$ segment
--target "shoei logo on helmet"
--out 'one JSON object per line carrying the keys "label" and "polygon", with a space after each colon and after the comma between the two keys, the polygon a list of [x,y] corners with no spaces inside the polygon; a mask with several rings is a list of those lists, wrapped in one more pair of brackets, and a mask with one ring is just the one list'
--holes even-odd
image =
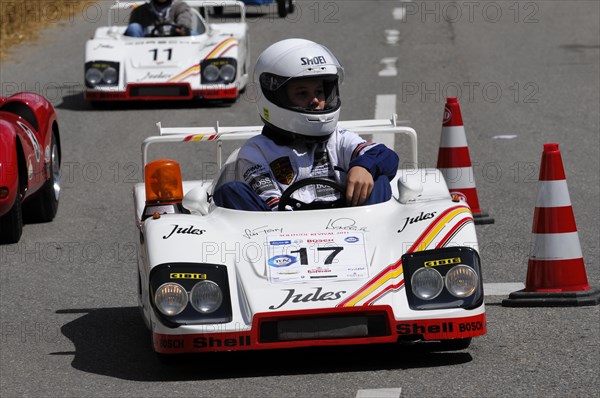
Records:
{"label": "shoei logo on helmet", "polygon": [[324,56],[317,56],[312,58],[302,57],[300,58],[301,62],[301,65],[311,65],[326,64],[326,61]]}

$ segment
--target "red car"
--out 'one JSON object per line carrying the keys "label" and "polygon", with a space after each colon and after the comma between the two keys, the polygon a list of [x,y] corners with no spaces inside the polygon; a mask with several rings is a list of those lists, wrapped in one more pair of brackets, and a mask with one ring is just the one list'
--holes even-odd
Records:
{"label": "red car", "polygon": [[58,207],[60,191],[60,161],[61,157],[59,129],[54,108],[45,98],[37,94],[25,92],[13,95],[7,98],[0,96],[0,243],[16,243],[20,240],[24,220],[28,222],[48,222],[54,218]]}

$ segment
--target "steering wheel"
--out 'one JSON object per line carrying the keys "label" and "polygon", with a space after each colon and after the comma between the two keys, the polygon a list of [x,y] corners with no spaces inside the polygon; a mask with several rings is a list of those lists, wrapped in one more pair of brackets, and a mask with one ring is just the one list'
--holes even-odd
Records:
{"label": "steering wheel", "polygon": [[[278,204],[278,210],[282,211],[286,210],[286,206],[290,206],[295,210],[304,210],[325,209],[346,207],[345,192],[345,187],[333,180],[325,178],[311,177],[297,181],[289,186],[283,193]],[[332,188],[337,192],[341,194],[341,198],[334,201],[314,201],[310,203],[306,203],[293,198],[290,196],[296,191],[308,185],[324,185]]]}
{"label": "steering wheel", "polygon": [[[148,37],[165,37],[180,36],[176,33],[176,29],[187,29],[182,25],[169,22],[164,22],[156,25],[154,27],[150,33]],[[170,27],[170,29],[165,29],[166,27]]]}

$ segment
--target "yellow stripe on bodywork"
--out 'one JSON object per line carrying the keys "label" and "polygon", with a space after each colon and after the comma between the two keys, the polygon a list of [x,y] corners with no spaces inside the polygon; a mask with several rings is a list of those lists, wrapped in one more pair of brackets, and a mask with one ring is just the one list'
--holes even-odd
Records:
{"label": "yellow stripe on bodywork", "polygon": [[[471,213],[469,209],[465,207],[460,207],[450,212],[443,217],[433,222],[434,228],[423,237],[414,250],[407,251],[406,253],[422,251],[426,249],[440,232],[448,223],[453,218],[462,213]],[[370,283],[370,285],[361,293],[344,305],[345,307],[349,307],[357,305],[361,301],[365,299],[380,287],[389,281],[394,279],[403,273],[403,268],[399,260],[399,267],[391,270]]]}
{"label": "yellow stripe on bodywork", "polygon": [[359,295],[344,305],[346,307],[350,307],[354,306],[359,302],[366,298],[377,289],[388,281],[393,279],[397,277],[403,273],[403,268],[400,264],[400,267],[385,274],[378,280],[377,280],[363,292]]}
{"label": "yellow stripe on bodywork", "polygon": [[209,59],[215,57],[215,55],[225,47],[230,44],[238,41],[238,40],[234,38],[230,38],[225,40],[219,44],[207,55],[205,59]]}
{"label": "yellow stripe on bodywork", "polygon": [[454,210],[449,213],[440,220],[436,221],[437,225],[425,236],[419,245],[415,248],[414,252],[424,251],[439,233],[447,224],[451,219],[462,213],[471,213],[469,209],[465,207],[461,207]]}
{"label": "yellow stripe on bodywork", "polygon": [[194,65],[183,72],[179,74],[168,80],[170,82],[177,82],[183,80],[189,76],[199,74],[200,69],[200,65]]}

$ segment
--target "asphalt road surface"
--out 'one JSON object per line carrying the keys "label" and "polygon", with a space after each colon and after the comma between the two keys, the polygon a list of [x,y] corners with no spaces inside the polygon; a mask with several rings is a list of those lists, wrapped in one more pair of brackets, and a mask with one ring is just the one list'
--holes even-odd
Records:
{"label": "asphalt road surface", "polygon": [[[548,397],[599,396],[600,360],[599,306],[568,308],[507,308],[499,305],[515,285],[503,285],[487,299],[488,335],[475,339],[468,350],[451,353],[435,353],[419,347],[383,346],[244,353],[208,354],[172,367],[161,366],[151,351],[148,334],[136,307],[136,240],[131,193],[132,184],[141,180],[141,140],[156,132],[155,122],[171,127],[219,125],[226,126],[260,124],[250,93],[231,106],[208,106],[201,104],[118,105],[110,109],[95,109],[82,100],[83,47],[95,28],[106,23],[107,2],[91,3],[85,12],[45,30],[39,42],[20,46],[0,65],[1,95],[27,90],[47,96],[57,108],[63,145],[62,195],[57,218],[50,224],[27,224],[19,244],[0,246],[0,397],[38,397],[179,396],[228,397],[482,396],[487,397],[541,396]],[[559,142],[590,286],[600,287],[599,129],[600,89],[600,4],[596,1],[401,2],[395,1],[298,1],[297,12],[281,20],[272,9],[249,7],[250,47],[252,61],[271,42],[295,36],[319,41],[332,49],[346,68],[341,119],[367,119],[397,112],[400,120],[409,120],[419,135],[419,163],[435,168],[445,96],[459,96],[481,207],[497,221],[477,228],[486,284],[525,283],[540,160],[544,143]],[[150,154],[178,157],[192,176],[207,176],[214,171],[212,149],[196,148]],[[394,148],[404,157],[402,140],[397,141]]]}

